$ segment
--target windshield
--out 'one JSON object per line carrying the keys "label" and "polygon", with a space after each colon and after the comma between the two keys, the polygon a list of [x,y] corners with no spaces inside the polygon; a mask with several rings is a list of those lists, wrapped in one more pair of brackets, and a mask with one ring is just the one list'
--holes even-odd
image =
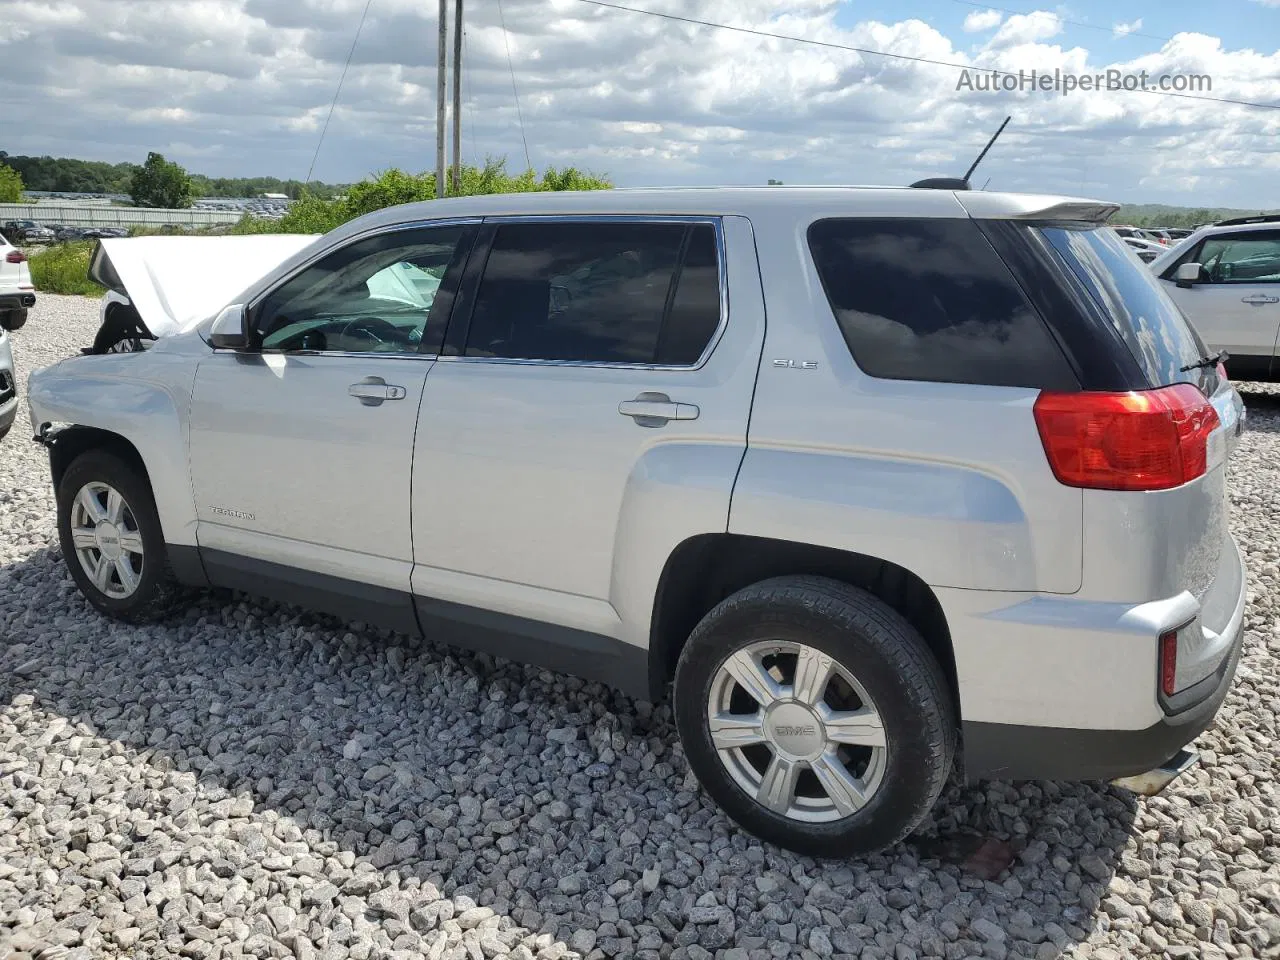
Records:
{"label": "windshield", "polygon": [[1207,348],[1156,279],[1113,229],[1094,226],[1055,225],[1039,227],[1042,233],[1087,289],[1134,355],[1153,385],[1161,386],[1183,382],[1202,384],[1205,371],[1198,369],[1183,371],[1183,367],[1196,363],[1207,355]]}

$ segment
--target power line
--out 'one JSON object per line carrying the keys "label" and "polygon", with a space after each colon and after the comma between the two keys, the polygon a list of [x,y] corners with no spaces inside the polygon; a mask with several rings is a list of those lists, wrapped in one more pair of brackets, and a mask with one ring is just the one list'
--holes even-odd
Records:
{"label": "power line", "polygon": [[366,1],[356,32],[336,89],[309,168],[304,186],[310,182],[315,165],[351,62],[353,58],[364,23],[373,0]]}
{"label": "power line", "polygon": [[526,162],[526,169],[532,169],[519,97],[509,44],[509,36],[505,23],[505,18],[503,12],[502,0],[498,0],[498,8],[512,85],[515,104]]}
{"label": "power line", "polygon": [[[725,24],[628,6],[603,0],[577,0],[583,3],[614,10],[650,16],[687,24],[731,31],[759,37],[846,51],[860,54],[997,76],[1020,77],[1016,72],[943,61],[924,57],[914,56],[771,32],[758,29]],[[1280,103],[1267,103],[1144,88],[1115,92],[1132,92],[1266,109],[1280,110]]]}
{"label": "power line", "polygon": [[1103,31],[1120,37],[1139,37],[1167,42],[1171,42],[1174,38],[1133,31],[1117,31],[1115,27],[1108,27],[1069,19],[1043,11],[1023,11],[1010,9],[972,0],[951,0],[953,2],[982,10],[991,10],[1010,15],[1028,16],[1033,13],[1048,17],[1061,23],[1083,28]]}

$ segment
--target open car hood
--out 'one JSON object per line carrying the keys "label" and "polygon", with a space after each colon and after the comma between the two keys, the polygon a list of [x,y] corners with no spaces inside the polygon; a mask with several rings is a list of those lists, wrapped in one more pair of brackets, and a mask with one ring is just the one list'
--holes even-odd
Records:
{"label": "open car hood", "polygon": [[219,311],[254,282],[318,239],[319,235],[273,234],[269,235],[195,237],[158,236],[101,240],[93,255],[88,275],[101,285],[128,298],[155,339],[186,331]]}

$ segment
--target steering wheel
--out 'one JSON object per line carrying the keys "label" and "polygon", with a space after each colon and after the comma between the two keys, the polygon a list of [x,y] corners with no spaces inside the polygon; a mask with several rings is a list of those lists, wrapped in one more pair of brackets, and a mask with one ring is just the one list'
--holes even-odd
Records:
{"label": "steering wheel", "polygon": [[381,344],[389,342],[403,342],[403,336],[402,331],[392,323],[380,317],[374,316],[362,316],[354,318],[343,326],[339,334],[340,338],[352,337],[364,339],[376,344]]}

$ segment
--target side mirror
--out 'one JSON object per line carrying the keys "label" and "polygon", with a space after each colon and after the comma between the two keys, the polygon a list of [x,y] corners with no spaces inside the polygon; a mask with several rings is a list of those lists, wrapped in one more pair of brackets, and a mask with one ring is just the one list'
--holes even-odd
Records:
{"label": "side mirror", "polygon": [[210,329],[209,344],[216,349],[245,350],[249,345],[245,308],[243,304],[233,304],[223,309],[215,319]]}
{"label": "side mirror", "polygon": [[1189,288],[1201,281],[1203,272],[1202,264],[1191,262],[1179,264],[1175,274],[1176,285],[1181,288]]}

